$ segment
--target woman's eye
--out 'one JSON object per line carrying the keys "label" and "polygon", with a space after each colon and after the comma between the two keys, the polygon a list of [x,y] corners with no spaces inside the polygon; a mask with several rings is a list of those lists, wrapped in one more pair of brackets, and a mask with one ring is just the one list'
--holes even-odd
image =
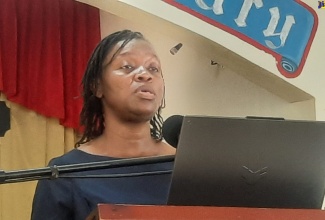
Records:
{"label": "woman's eye", "polygon": [[159,72],[159,69],[156,67],[150,67],[149,70],[151,72]]}
{"label": "woman's eye", "polygon": [[135,68],[131,65],[125,65],[120,68],[126,73],[131,73],[134,69]]}
{"label": "woman's eye", "polygon": [[122,69],[132,69],[132,66],[130,65],[126,65],[122,66]]}

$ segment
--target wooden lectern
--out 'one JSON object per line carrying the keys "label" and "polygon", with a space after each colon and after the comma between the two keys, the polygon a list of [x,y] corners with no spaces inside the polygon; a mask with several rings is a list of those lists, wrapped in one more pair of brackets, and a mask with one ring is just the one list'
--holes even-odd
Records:
{"label": "wooden lectern", "polygon": [[131,220],[138,219],[147,220],[151,219],[160,220],[172,220],[177,219],[192,220],[196,219],[231,220],[325,220],[325,211],[313,209],[282,209],[260,208],[240,208],[234,207],[190,206],[161,206],[139,205],[125,205],[103,204],[99,204],[97,208],[86,220],[106,220],[127,219]]}

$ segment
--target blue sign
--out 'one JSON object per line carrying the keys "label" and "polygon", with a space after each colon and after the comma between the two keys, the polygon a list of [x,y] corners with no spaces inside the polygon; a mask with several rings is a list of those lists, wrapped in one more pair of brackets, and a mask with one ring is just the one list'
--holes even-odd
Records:
{"label": "blue sign", "polygon": [[210,24],[238,37],[244,41],[270,54],[275,57],[277,67],[281,74],[288,78],[292,78],[296,77],[301,73],[317,29],[318,23],[317,15],[314,10],[299,0],[209,0],[164,0],[165,2],[174,6]]}

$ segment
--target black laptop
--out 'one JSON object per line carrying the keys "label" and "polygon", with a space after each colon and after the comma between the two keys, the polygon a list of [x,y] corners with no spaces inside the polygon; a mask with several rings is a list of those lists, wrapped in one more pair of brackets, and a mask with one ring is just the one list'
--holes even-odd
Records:
{"label": "black laptop", "polygon": [[240,118],[193,116],[184,116],[178,144],[168,204],[173,205],[179,205],[239,207],[290,208],[306,208],[321,209],[323,200],[325,187],[325,123],[314,121],[301,121],[266,118]]}

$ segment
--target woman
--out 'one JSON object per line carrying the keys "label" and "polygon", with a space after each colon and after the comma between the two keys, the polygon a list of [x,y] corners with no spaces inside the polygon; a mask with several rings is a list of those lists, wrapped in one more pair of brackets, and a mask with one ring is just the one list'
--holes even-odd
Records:
{"label": "woman", "polygon": [[[84,105],[81,115],[81,123],[84,127],[84,133],[82,137],[77,143],[75,149],[60,157],[51,160],[50,165],[61,165],[112,160],[126,158],[133,158],[175,154],[175,149],[162,141],[161,127],[162,123],[161,110],[164,105],[164,84],[160,60],[152,46],[141,33],[124,30],[110,35],[103,39],[96,48],[89,62],[82,82],[83,88]],[[112,178],[71,178],[60,178],[53,180],[43,180],[39,181],[34,197],[32,215],[32,220],[55,219],[85,219],[98,203],[151,204],[166,204],[170,180],[170,174],[164,175],[155,175]],[[123,174],[134,174],[138,173],[171,170],[173,166],[172,162],[147,165],[141,165],[83,172],[78,172],[79,176]]]}

